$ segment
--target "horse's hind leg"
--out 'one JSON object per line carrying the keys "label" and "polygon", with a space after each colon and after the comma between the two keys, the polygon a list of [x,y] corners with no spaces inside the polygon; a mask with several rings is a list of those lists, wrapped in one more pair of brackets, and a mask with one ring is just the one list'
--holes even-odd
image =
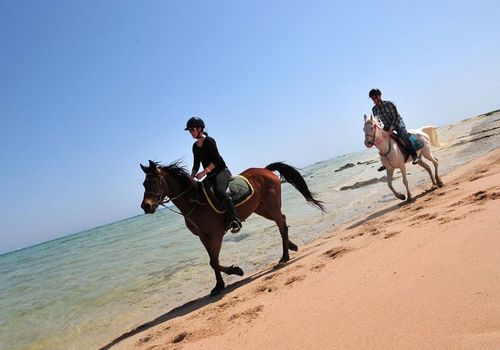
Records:
{"label": "horse's hind leg", "polygon": [[276,213],[268,210],[263,210],[259,208],[254,212],[270,220],[275,221],[279,229],[280,234],[282,238],[282,247],[283,251],[282,256],[279,263],[286,263],[290,259],[288,250],[298,251],[297,245],[290,241],[288,235],[288,227],[286,223],[286,216],[282,214],[278,209]]}
{"label": "horse's hind leg", "polygon": [[425,163],[422,161],[421,161],[417,164],[419,165],[425,169],[428,173],[431,179],[434,188],[435,185],[436,187],[436,182],[433,175],[431,170],[429,166]]}
{"label": "horse's hind leg", "polygon": [[402,174],[403,180],[404,185],[405,185],[407,192],[407,196],[406,201],[409,202],[412,200],[412,196],[410,192],[407,175],[405,166],[403,165],[400,169]]}
{"label": "horse's hind leg", "polygon": [[443,183],[438,174],[438,168],[439,162],[437,158],[435,158],[431,151],[430,147],[429,149],[422,150],[422,154],[426,159],[430,160],[433,164],[435,169],[434,169],[436,185],[439,187],[443,187]]}

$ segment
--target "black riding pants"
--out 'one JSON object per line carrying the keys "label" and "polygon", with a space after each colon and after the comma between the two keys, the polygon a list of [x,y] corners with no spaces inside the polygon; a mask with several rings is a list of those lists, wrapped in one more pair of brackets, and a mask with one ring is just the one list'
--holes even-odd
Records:
{"label": "black riding pants", "polygon": [[229,182],[232,177],[232,175],[230,171],[226,168],[225,169],[219,172],[213,176],[208,178],[209,179],[214,187],[215,193],[217,197],[221,200],[228,199],[230,198],[228,193],[227,190],[229,183]]}

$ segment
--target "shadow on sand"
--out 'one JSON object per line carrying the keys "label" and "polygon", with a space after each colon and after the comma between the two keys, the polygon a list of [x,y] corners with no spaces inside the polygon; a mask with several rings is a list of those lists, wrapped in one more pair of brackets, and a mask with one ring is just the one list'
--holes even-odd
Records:
{"label": "shadow on sand", "polygon": [[414,204],[416,200],[421,198],[435,191],[436,188],[425,190],[419,194],[413,197],[412,201],[408,202],[406,201],[399,202],[391,206],[378,211],[371,214],[365,218],[356,222],[346,228],[349,229],[353,229],[380,217],[386,214],[404,207]]}
{"label": "shadow on sand", "polygon": [[279,264],[265,270],[257,272],[250,276],[229,285],[218,295],[214,296],[208,295],[188,302],[180,306],[175,308],[153,320],[143,324],[134,329],[127,332],[118,337],[98,350],[107,350],[124,340],[170,320],[193,312],[204,307],[205,306],[220,300],[227,294],[253,281],[291,265],[311,254],[311,252],[292,259],[285,264]]}

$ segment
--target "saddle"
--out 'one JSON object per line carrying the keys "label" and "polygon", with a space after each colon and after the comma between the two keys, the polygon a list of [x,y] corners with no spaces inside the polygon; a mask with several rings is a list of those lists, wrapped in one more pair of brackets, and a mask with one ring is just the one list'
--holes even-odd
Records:
{"label": "saddle", "polygon": [[[254,193],[254,189],[248,180],[244,177],[240,175],[236,175],[229,182],[228,188],[235,207],[238,207],[250,199]],[[201,182],[198,182],[197,187],[198,196],[197,200],[201,203],[210,205],[214,211],[220,214],[225,213],[224,207],[220,201],[216,196],[213,186],[210,181],[205,180]]]}
{"label": "saddle", "polygon": [[[395,133],[391,133],[391,137],[398,145],[403,153],[405,161],[406,162],[407,161],[411,154],[402,138],[398,135]],[[412,133],[408,133],[410,142],[412,146],[416,151],[420,150],[424,146],[424,142],[420,139],[416,137],[416,135]]]}

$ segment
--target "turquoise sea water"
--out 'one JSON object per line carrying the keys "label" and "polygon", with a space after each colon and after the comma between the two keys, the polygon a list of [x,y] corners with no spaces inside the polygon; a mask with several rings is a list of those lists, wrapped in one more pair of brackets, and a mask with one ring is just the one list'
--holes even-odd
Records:
{"label": "turquoise sea water", "polygon": [[[164,313],[172,308],[209,293],[215,283],[206,252],[197,238],[188,231],[181,216],[164,209],[153,215],[142,215],[0,256],[0,349],[96,349],[127,331]],[[366,150],[325,161],[303,168],[302,172],[310,187],[326,205],[328,212],[324,214],[307,204],[301,195],[287,183],[283,185],[283,210],[290,226],[290,239],[300,246],[319,237],[333,226],[351,222],[386,202],[395,200],[384,182],[341,192],[340,187],[385,175],[376,171],[380,163],[358,164],[379,158],[374,150]],[[221,253],[221,263],[225,265],[237,264],[248,274],[281,257],[281,239],[277,228],[273,222],[251,215],[240,234],[226,234]],[[499,123],[498,115],[441,128],[439,133],[452,140],[449,146],[436,151],[444,173],[500,145],[498,134],[473,143],[467,143],[475,134],[482,135]],[[413,166],[409,180],[412,187],[428,182],[427,173]],[[238,280],[237,276],[224,276],[227,283]],[[348,163],[356,165],[341,171],[334,171]],[[394,185],[403,191],[399,178]]]}

